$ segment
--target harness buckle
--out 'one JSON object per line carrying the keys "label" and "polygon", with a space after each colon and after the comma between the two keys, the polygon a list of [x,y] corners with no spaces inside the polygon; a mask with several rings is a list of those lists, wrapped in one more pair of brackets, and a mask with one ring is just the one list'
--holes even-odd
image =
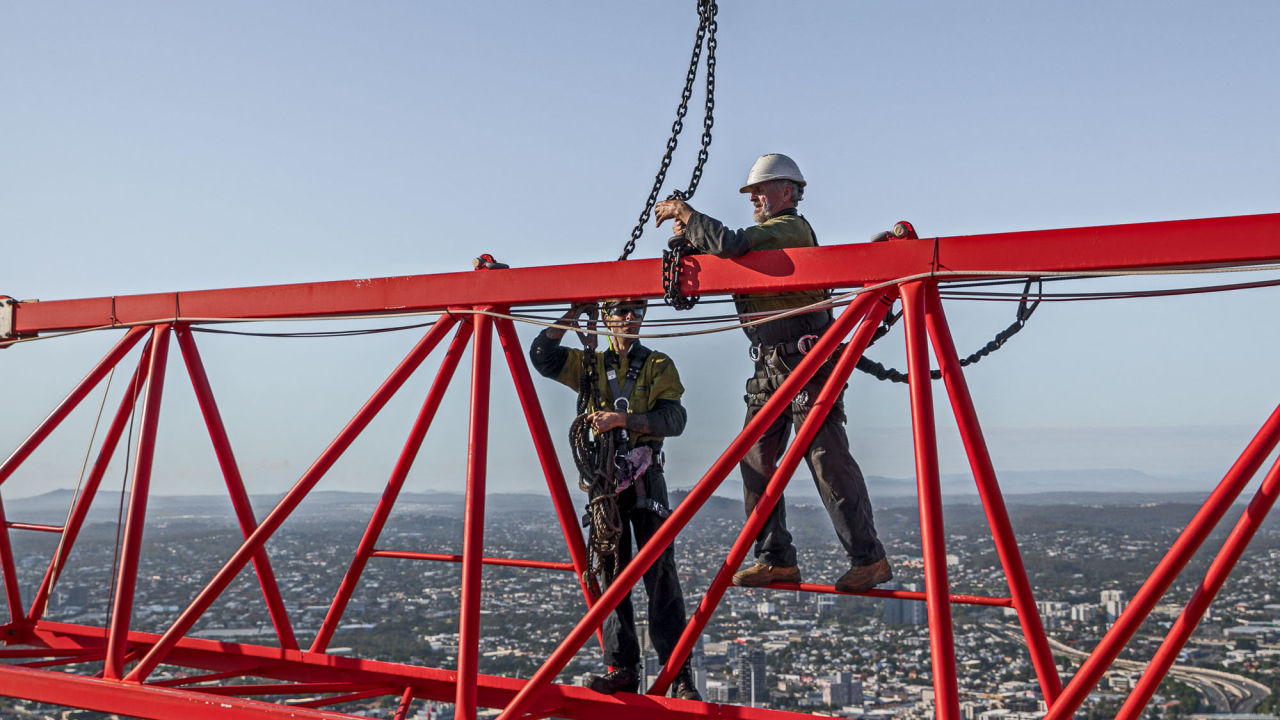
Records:
{"label": "harness buckle", "polygon": [[761,346],[758,344],[754,344],[749,347],[748,352],[749,358],[754,362],[758,362],[760,357],[761,351]]}
{"label": "harness buckle", "polygon": [[796,343],[797,349],[800,354],[806,354],[812,349],[819,339],[819,336],[812,334],[806,334],[798,339]]}
{"label": "harness buckle", "polygon": [[629,401],[627,397],[619,397],[614,400],[614,410],[625,413],[629,411]]}

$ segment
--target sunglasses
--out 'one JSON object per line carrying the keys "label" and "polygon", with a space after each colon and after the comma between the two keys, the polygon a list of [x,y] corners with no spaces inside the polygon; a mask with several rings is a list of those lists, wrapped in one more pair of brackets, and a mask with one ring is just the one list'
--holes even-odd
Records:
{"label": "sunglasses", "polygon": [[646,309],[643,305],[619,304],[621,305],[612,305],[605,308],[605,314],[612,317],[623,317],[629,314],[633,315],[636,319],[643,319]]}

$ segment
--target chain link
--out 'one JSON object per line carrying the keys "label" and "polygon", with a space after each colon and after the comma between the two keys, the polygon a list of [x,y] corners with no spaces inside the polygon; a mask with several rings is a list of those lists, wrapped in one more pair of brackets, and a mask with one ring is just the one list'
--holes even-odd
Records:
{"label": "chain link", "polygon": [[716,60],[715,55],[717,44],[715,36],[718,26],[715,19],[718,9],[715,0],[698,0],[699,23],[690,62],[671,134],[651,191],[637,223],[618,260],[625,260],[633,252],[656,203],[677,146],[693,90],[705,43],[707,56],[705,112],[701,145],[687,191],[674,190],[668,199],[688,200],[692,197],[702,176],[712,138]]}
{"label": "chain link", "polygon": [[681,263],[684,257],[698,252],[683,236],[675,236],[669,240],[669,249],[663,252],[662,261],[662,279],[665,295],[664,300],[668,305],[677,310],[688,310],[695,306],[701,297],[697,294],[685,296],[682,292],[680,286]]}

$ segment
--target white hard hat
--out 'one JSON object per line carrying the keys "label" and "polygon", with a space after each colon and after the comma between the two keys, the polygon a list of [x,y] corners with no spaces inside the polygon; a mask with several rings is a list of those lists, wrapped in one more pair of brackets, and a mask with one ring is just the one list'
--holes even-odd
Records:
{"label": "white hard hat", "polygon": [[749,172],[746,184],[740,189],[740,193],[748,193],[751,186],[771,180],[789,180],[797,183],[803,187],[806,182],[797,164],[788,156],[775,153],[761,155],[754,164]]}

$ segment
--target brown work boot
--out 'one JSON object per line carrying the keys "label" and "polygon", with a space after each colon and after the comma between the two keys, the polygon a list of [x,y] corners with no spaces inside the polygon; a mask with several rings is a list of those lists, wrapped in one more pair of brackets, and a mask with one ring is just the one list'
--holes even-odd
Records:
{"label": "brown work boot", "polygon": [[893,577],[887,558],[883,558],[869,565],[859,566],[854,566],[837,580],[834,586],[837,591],[849,593],[863,592],[889,580]]}
{"label": "brown work boot", "polygon": [[601,693],[611,695],[621,692],[636,693],[639,687],[638,669],[633,667],[619,667],[601,676],[594,676],[585,684],[589,689]]}
{"label": "brown work boot", "polygon": [[786,582],[797,583],[801,582],[801,575],[798,566],[777,566],[760,563],[756,563],[750,568],[740,571],[733,576],[733,585],[745,587],[761,587],[777,582]]}

